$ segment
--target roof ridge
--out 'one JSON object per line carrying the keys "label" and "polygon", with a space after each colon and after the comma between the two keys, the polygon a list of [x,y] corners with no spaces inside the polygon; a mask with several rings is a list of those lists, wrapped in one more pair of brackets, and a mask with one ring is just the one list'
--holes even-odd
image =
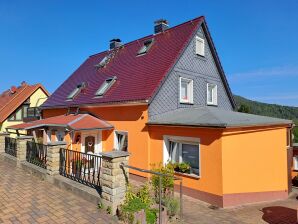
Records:
{"label": "roof ridge", "polygon": [[73,120],[66,125],[70,126],[75,123],[79,121],[84,118],[87,114],[77,114],[82,116],[80,116],[74,120]]}
{"label": "roof ridge", "polygon": [[[142,41],[140,40],[146,39],[150,37],[155,37],[155,36],[163,34],[168,32],[176,28],[187,24],[188,23],[192,23],[196,21],[197,20],[206,18],[204,16],[200,16],[195,18],[191,20],[189,20],[187,21],[172,27],[171,27],[164,31],[156,34],[150,34],[145,36],[128,42],[120,46],[123,47],[133,44],[135,42]],[[101,52],[99,52],[91,55],[88,57],[92,57],[97,56],[106,52],[110,52],[110,50],[106,50]]]}

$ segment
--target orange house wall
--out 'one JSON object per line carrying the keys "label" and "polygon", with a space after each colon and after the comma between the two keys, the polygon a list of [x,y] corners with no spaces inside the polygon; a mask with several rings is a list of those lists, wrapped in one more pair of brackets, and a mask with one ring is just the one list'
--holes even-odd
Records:
{"label": "orange house wall", "polygon": [[164,141],[163,139],[164,135],[176,136],[191,137],[200,138],[201,173],[201,177],[198,179],[183,177],[183,186],[221,196],[222,194],[222,181],[221,140],[221,136],[222,130],[217,129],[197,128],[169,127],[161,126],[149,126],[150,140],[150,161],[157,164],[163,161],[163,147]]}
{"label": "orange house wall", "polygon": [[276,128],[268,128],[233,130],[224,132],[222,140],[223,189],[223,194],[230,194],[248,192],[288,191],[287,162],[287,156],[286,135],[287,131],[285,127],[281,128],[274,127]]}

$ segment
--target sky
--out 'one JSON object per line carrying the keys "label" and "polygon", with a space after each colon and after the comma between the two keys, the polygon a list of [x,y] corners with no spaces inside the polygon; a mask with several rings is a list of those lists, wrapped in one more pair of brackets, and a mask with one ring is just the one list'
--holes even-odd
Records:
{"label": "sky", "polygon": [[30,83],[42,83],[51,93],[75,71],[84,61],[88,56],[106,50],[109,46],[109,40],[119,38],[125,43],[153,33],[153,22],[158,19],[163,18],[169,21],[171,27],[202,15],[206,17],[207,23],[229,83],[233,93],[254,100],[285,105],[298,106],[298,0],[252,0],[248,1],[230,0],[185,0],[181,1],[169,0],[102,1],[74,0],[13,0],[0,0],[0,92],[8,89],[13,85],[18,85],[23,81]]}

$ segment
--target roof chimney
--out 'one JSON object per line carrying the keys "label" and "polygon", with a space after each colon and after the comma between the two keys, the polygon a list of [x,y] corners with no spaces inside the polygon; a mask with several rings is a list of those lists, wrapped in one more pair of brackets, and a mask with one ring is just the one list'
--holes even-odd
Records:
{"label": "roof chimney", "polygon": [[155,35],[157,33],[163,32],[169,28],[168,21],[164,19],[158,19],[160,20],[156,20],[154,23],[154,31]]}
{"label": "roof chimney", "polygon": [[17,87],[16,86],[12,86],[10,89],[10,93],[13,94],[17,91]]}
{"label": "roof chimney", "polygon": [[118,39],[114,39],[110,40],[110,49],[118,48],[118,47],[122,46],[121,40],[117,38]]}

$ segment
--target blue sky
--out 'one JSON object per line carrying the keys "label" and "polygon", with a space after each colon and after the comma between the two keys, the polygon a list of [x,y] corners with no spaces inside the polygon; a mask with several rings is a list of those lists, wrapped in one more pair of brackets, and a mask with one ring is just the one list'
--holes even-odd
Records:
{"label": "blue sky", "polygon": [[199,0],[169,1],[148,0],[128,1],[98,1],[50,0],[46,1],[34,0],[0,0],[0,91],[6,90],[13,85],[17,85],[24,80],[30,83],[42,82],[51,93],[90,55],[107,49],[109,40],[115,37],[120,37],[124,43],[149,34],[153,32],[153,21],[160,18],[169,20],[171,27],[201,15],[205,15],[210,30],[233,93],[252,99],[264,102],[298,106],[298,1],[294,0],[272,1],[266,0],[236,1],[203,1]]}

